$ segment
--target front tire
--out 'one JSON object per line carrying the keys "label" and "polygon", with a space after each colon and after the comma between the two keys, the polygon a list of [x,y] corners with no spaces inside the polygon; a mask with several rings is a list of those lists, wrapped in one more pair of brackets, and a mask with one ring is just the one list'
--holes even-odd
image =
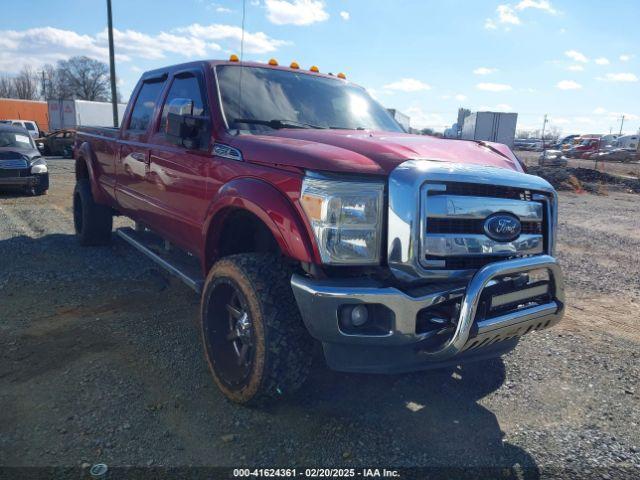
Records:
{"label": "front tire", "polygon": [[313,346],[311,338],[304,327],[290,284],[291,271],[277,255],[252,253],[229,256],[217,262],[207,276],[201,302],[201,329],[205,352],[214,381],[227,398],[240,404],[256,404],[268,399],[292,393],[303,384],[311,367]]}
{"label": "front tire", "polygon": [[109,243],[111,239],[112,223],[112,213],[110,208],[99,204],[94,201],[89,180],[82,179],[77,182],[74,192],[73,205],[74,226],[77,238],[82,246],[88,246],[105,245]]}

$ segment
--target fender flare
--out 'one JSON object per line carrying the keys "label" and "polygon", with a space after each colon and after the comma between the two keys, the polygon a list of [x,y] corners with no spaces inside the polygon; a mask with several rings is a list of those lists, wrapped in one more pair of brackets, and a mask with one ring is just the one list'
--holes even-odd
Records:
{"label": "fender flare", "polygon": [[90,182],[92,194],[95,200],[100,203],[108,202],[109,200],[104,193],[99,187],[98,179],[94,167],[95,163],[97,160],[89,142],[85,141],[75,150],[75,155],[74,153],[76,176],[77,174],[77,168],[78,162],[83,161],[86,166]]}
{"label": "fender flare", "polygon": [[204,254],[202,260],[204,271],[208,270],[217,256],[217,241],[221,232],[221,228],[229,212],[238,209],[248,211],[257,217],[269,229],[283,254],[288,257],[302,262],[315,263],[318,256],[310,239],[310,234],[299,213],[289,199],[270,183],[254,178],[244,177],[230,181],[222,187],[212,201],[208,210],[202,233]]}

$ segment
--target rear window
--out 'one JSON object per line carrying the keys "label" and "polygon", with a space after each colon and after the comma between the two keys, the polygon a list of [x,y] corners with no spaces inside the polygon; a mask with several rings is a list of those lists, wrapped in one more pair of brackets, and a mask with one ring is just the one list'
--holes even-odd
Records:
{"label": "rear window", "polygon": [[134,130],[143,131],[147,129],[152,119],[155,108],[158,102],[159,97],[164,87],[164,81],[144,82],[136,100],[129,123],[128,130]]}

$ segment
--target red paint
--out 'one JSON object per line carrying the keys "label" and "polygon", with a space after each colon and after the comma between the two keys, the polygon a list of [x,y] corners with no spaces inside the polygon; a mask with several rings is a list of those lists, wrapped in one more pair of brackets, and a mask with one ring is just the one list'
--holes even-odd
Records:
{"label": "red paint", "polygon": [[[521,171],[520,164],[508,147],[496,144],[440,139],[433,137],[387,132],[284,129],[261,135],[234,135],[227,131],[219,104],[213,66],[229,62],[212,61],[183,64],[145,73],[133,93],[120,130],[82,127],[78,132],[74,151],[77,159],[87,164],[95,198],[157,231],[174,243],[198,256],[205,271],[216,257],[216,239],[225,216],[233,208],[246,209],[260,218],[273,234],[284,255],[300,261],[319,263],[317,247],[298,201],[301,183],[306,169],[329,172],[385,176],[407,159],[421,158],[438,161],[486,165]],[[174,73],[197,69],[205,80],[209,116],[212,121],[211,141],[207,151],[190,150],[170,144],[159,129],[162,102],[166,96]],[[167,75],[166,85],[147,132],[126,131],[132,107],[143,80]],[[212,156],[214,142],[230,145],[242,151],[244,162]],[[289,70],[285,67],[247,63],[265,68]]]}

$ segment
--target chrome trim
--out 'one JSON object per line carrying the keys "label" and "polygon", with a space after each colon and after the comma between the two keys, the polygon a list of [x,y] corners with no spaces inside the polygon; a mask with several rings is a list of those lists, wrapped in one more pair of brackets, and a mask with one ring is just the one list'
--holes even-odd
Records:
{"label": "chrome trim", "polygon": [[[389,178],[388,237],[388,264],[394,276],[403,281],[410,282],[419,279],[440,280],[467,279],[473,276],[474,270],[450,270],[436,269],[435,264],[425,264],[421,249],[421,233],[426,231],[426,211],[422,208],[423,202],[430,191],[446,192],[446,183],[464,183],[511,187],[540,193],[531,198],[539,202],[545,200],[547,207],[547,215],[551,220],[548,227],[552,232],[550,236],[550,246],[545,246],[545,252],[549,254],[553,253],[553,242],[551,238],[556,230],[553,220],[557,215],[555,205],[557,196],[552,186],[545,180],[539,177],[511,170],[491,167],[424,160],[410,160],[401,164],[392,171]],[[493,201],[493,197],[475,197],[483,201]],[[439,261],[438,265],[442,267],[444,261]],[[428,198],[437,198],[439,194]]]}
{"label": "chrome trim", "polygon": [[218,143],[214,143],[213,148],[213,154],[216,156],[233,160],[238,161],[243,161],[242,153],[239,149],[223,144]]}
{"label": "chrome trim", "polygon": [[[460,233],[448,234],[427,234],[423,236],[422,251],[438,257],[454,257],[488,255],[504,256],[542,254],[544,250],[544,243],[543,236],[538,234],[521,234],[517,239],[510,242],[498,242],[482,234],[464,234]],[[422,260],[422,265],[429,265],[429,260]]]}
{"label": "chrome trim", "polygon": [[472,219],[483,220],[493,214],[500,212],[507,212],[515,215],[523,222],[539,222],[543,220],[543,204],[527,201],[493,197],[485,197],[463,196],[440,194],[427,197],[423,197],[423,210],[429,218]]}
{"label": "chrome trim", "polygon": [[[291,281],[292,288],[305,325],[313,337],[327,343],[344,343],[386,346],[412,344],[433,336],[433,332],[416,334],[417,315],[422,309],[448,300],[461,298],[459,317],[454,332],[438,346],[428,350],[420,350],[426,361],[441,361],[455,356],[466,348],[477,345],[478,337],[470,338],[472,328],[476,318],[477,308],[483,291],[500,277],[511,276],[539,269],[549,270],[551,301],[547,304],[519,309],[501,316],[477,322],[480,335],[517,335],[523,322],[537,322],[532,328],[545,328],[558,322],[562,317],[564,309],[564,288],[562,274],[555,259],[546,255],[532,257],[495,262],[480,269],[465,287],[451,287],[447,290],[437,291],[422,296],[414,297],[394,287],[384,287],[370,280],[356,281],[352,280],[314,280],[298,275],[293,275]],[[337,312],[341,305],[359,303],[382,304],[394,312],[395,320],[391,333],[383,336],[345,335],[339,329]]]}

